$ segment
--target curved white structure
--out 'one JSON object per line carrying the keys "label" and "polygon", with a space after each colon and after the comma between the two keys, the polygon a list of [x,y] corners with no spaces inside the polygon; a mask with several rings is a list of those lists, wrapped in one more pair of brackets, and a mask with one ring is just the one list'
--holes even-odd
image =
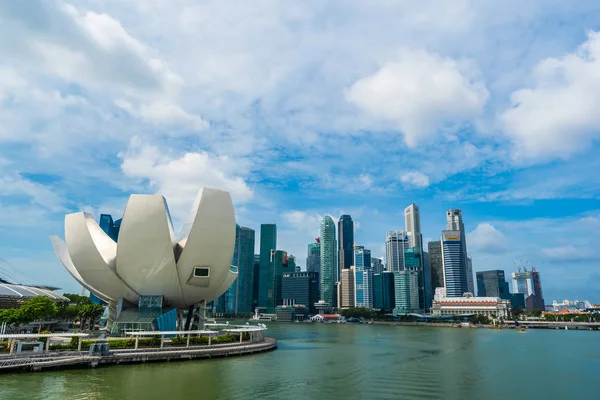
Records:
{"label": "curved white structure", "polygon": [[169,212],[164,197],[160,195],[131,195],[127,204],[116,243],[102,230],[90,214],[81,212],[65,215],[65,242],[55,236],[50,237],[57,256],[76,281],[103,300],[115,300],[122,298],[137,304],[139,296],[163,296],[166,305],[184,309],[203,301],[209,302],[224,293],[237,277],[237,269],[230,267],[233,254],[235,238],[235,219],[232,202],[228,192],[204,188],[199,193],[193,207],[189,222],[185,228],[186,237],[177,242],[175,237]]}

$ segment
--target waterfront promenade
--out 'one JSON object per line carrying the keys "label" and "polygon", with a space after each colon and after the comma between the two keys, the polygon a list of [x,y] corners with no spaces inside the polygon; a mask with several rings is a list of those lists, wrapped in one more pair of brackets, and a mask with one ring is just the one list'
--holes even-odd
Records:
{"label": "waterfront promenade", "polygon": [[277,339],[265,336],[263,341],[248,343],[234,343],[183,347],[179,347],[113,350],[109,355],[102,356],[98,355],[91,355],[87,352],[55,352],[39,354],[13,355],[0,356],[0,372],[29,371],[39,371],[51,369],[70,368],[92,368],[105,365],[179,361],[207,358],[216,358],[245,355],[274,350],[277,346]]}

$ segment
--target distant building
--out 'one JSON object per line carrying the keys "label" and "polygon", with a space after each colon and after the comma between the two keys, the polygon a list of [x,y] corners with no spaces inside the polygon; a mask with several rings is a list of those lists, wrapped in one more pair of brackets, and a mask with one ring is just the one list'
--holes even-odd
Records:
{"label": "distant building", "polygon": [[374,274],[379,274],[383,272],[384,272],[385,268],[384,267],[383,260],[380,258],[372,258],[371,260],[372,270]]}
{"label": "distant building", "polygon": [[404,231],[390,231],[386,233],[386,271],[399,272],[404,270],[404,250],[409,248],[409,239],[407,233]]}
{"label": "distant building", "polygon": [[395,308],[395,296],[394,277],[394,273],[389,271],[385,271],[373,275],[373,308],[390,312]]}
{"label": "distant building", "polygon": [[254,254],[253,267],[253,275],[252,298],[252,310],[256,309],[258,306],[259,281],[260,267],[260,254]]}
{"label": "distant building", "polygon": [[312,243],[308,245],[308,253],[306,263],[306,267],[307,271],[320,273],[321,266],[320,262],[321,257],[320,252],[321,244],[317,242],[318,243]]}
{"label": "distant building", "polygon": [[406,271],[395,272],[394,275],[395,297],[395,305],[394,314],[402,314],[423,312],[419,305],[419,272],[415,271],[405,270]]}
{"label": "distant building", "polygon": [[471,257],[467,257],[467,269],[466,267],[467,284],[468,292],[475,294],[475,288],[473,278],[473,274],[472,259]]}
{"label": "distant building", "polygon": [[431,285],[433,290],[435,291],[435,288],[444,287],[444,274],[443,267],[442,252],[441,241],[437,240],[438,241],[432,241],[428,243],[429,264],[430,268],[431,278]]}
{"label": "distant building", "polygon": [[291,322],[308,320],[309,316],[308,308],[302,305],[281,305],[276,307],[275,312],[278,322]]}
{"label": "distant building", "polygon": [[226,299],[226,312],[235,313],[247,313],[253,311],[254,264],[255,233],[253,229],[245,227],[241,227],[236,224],[236,239],[232,264],[238,267],[238,277],[227,291]]}
{"label": "distant building", "polygon": [[354,245],[353,251],[354,255],[353,264],[356,268],[360,267],[366,270],[372,269],[371,260],[371,251],[359,245]]}
{"label": "distant building", "polygon": [[335,290],[337,270],[337,248],[335,230],[335,224],[330,216],[325,216],[321,223],[320,232],[320,299],[331,307],[335,307],[337,299],[335,295]]}
{"label": "distant building", "polygon": [[282,277],[282,292],[283,304],[290,305],[302,305],[307,306],[311,314],[316,312],[314,305],[319,299],[318,273],[306,271],[306,272],[285,273]]}
{"label": "distant building", "polygon": [[479,297],[497,297],[510,300],[511,296],[508,283],[506,282],[504,270],[490,270],[488,271],[481,271],[476,273],[477,283],[477,292]]}
{"label": "distant building", "polygon": [[512,273],[513,293],[523,294],[525,298],[525,310],[529,313],[536,309],[545,310],[545,303],[543,297],[540,275],[534,268],[530,271],[525,270]]}
{"label": "distant building", "polygon": [[[461,249],[461,256],[463,259],[461,262],[461,268],[465,269],[460,275],[464,274],[466,281],[466,288],[465,292],[469,292],[473,293],[475,289],[473,283],[472,268],[471,268],[469,277],[469,268],[468,257],[465,228],[464,227],[462,211],[458,209],[451,209],[446,212],[447,223],[446,230],[449,231],[454,231],[459,233],[459,238]],[[449,292],[453,292],[453,290],[449,288]]]}
{"label": "distant building", "polygon": [[276,224],[261,224],[260,247],[260,262],[259,275],[258,298],[258,306],[266,309],[269,302],[268,293],[270,287],[272,287],[272,278],[269,272],[271,256],[271,252],[277,250],[277,228]]}
{"label": "distant building", "polygon": [[340,293],[337,295],[341,302],[338,305],[339,308],[350,308],[356,306],[355,291],[355,269],[352,265],[349,269],[343,269],[341,272],[341,281],[339,287]]}
{"label": "distant building", "polygon": [[454,230],[446,230],[442,232],[442,256],[446,293],[447,297],[461,297],[468,291],[466,266],[467,258],[463,253],[464,247],[461,238],[462,232]]}
{"label": "distant building", "polygon": [[372,277],[373,277],[371,269],[366,269],[361,266],[359,267],[355,267],[355,301],[356,307],[361,307],[371,309],[373,308],[373,282]]}
{"label": "distant building", "polygon": [[451,298],[447,297],[438,300],[434,300],[432,310],[432,315],[453,315],[457,316],[474,314],[486,316],[490,318],[508,318],[510,309],[510,301],[496,297],[455,297]]}
{"label": "distant building", "polygon": [[341,275],[341,271],[344,269],[349,269],[353,264],[354,228],[353,220],[350,215],[342,215],[338,222],[338,244],[339,248],[338,255],[339,259],[338,280]]}
{"label": "distant building", "polygon": [[412,204],[405,209],[405,226],[407,233],[409,241],[408,247],[417,247],[422,248],[421,228],[420,223],[420,213],[419,208],[416,204]]}
{"label": "distant building", "polygon": [[113,222],[112,216],[108,214],[101,214],[99,224],[100,228],[110,237],[116,242],[118,241],[118,237],[121,223],[121,219]]}
{"label": "distant building", "polygon": [[301,272],[302,271],[300,266],[296,266],[295,268],[295,272]]}
{"label": "distant building", "polygon": [[272,250],[269,265],[269,271],[270,281],[268,286],[267,299],[267,313],[274,313],[277,306],[283,304],[282,291],[282,278],[284,274],[293,272],[296,270],[289,267],[288,261],[287,252],[280,250]]}

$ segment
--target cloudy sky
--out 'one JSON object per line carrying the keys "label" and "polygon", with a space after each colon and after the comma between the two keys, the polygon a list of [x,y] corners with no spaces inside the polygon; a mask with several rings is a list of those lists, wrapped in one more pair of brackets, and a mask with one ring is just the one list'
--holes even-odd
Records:
{"label": "cloudy sky", "polygon": [[55,284],[70,292],[81,290],[55,258],[48,235],[63,235],[63,214],[82,210],[120,217],[130,193],[161,193],[166,197],[176,225],[187,215],[199,187],[206,186],[229,190],[234,200],[238,223],[259,230],[260,223],[278,223],[278,247],[295,255],[304,267],[307,246],[317,235],[322,216],[350,213],[356,222],[355,240],[382,257],[386,230],[404,228],[403,209],[412,202],[420,205],[424,238],[439,238],[448,208],[462,208],[475,271],[500,268],[512,273],[516,263],[529,261],[539,265],[547,301],[579,298],[600,302],[600,148],[600,2],[593,0],[571,2],[555,0],[320,1],[79,0],[74,3],[30,0],[0,1],[0,265],[39,283]]}

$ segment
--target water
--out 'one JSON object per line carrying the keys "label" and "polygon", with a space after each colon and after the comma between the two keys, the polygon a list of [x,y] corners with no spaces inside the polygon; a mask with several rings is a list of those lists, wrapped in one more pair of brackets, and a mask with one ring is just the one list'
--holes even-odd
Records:
{"label": "water", "polygon": [[555,399],[600,398],[596,381],[600,368],[600,336],[598,332],[576,331],[529,330],[525,335],[512,330],[469,329],[322,324],[270,324],[269,335],[280,338],[279,348],[273,352],[246,357],[153,364],[115,366],[95,369],[22,374],[0,375],[0,399],[100,399],[104,400],[121,399],[345,399]]}

